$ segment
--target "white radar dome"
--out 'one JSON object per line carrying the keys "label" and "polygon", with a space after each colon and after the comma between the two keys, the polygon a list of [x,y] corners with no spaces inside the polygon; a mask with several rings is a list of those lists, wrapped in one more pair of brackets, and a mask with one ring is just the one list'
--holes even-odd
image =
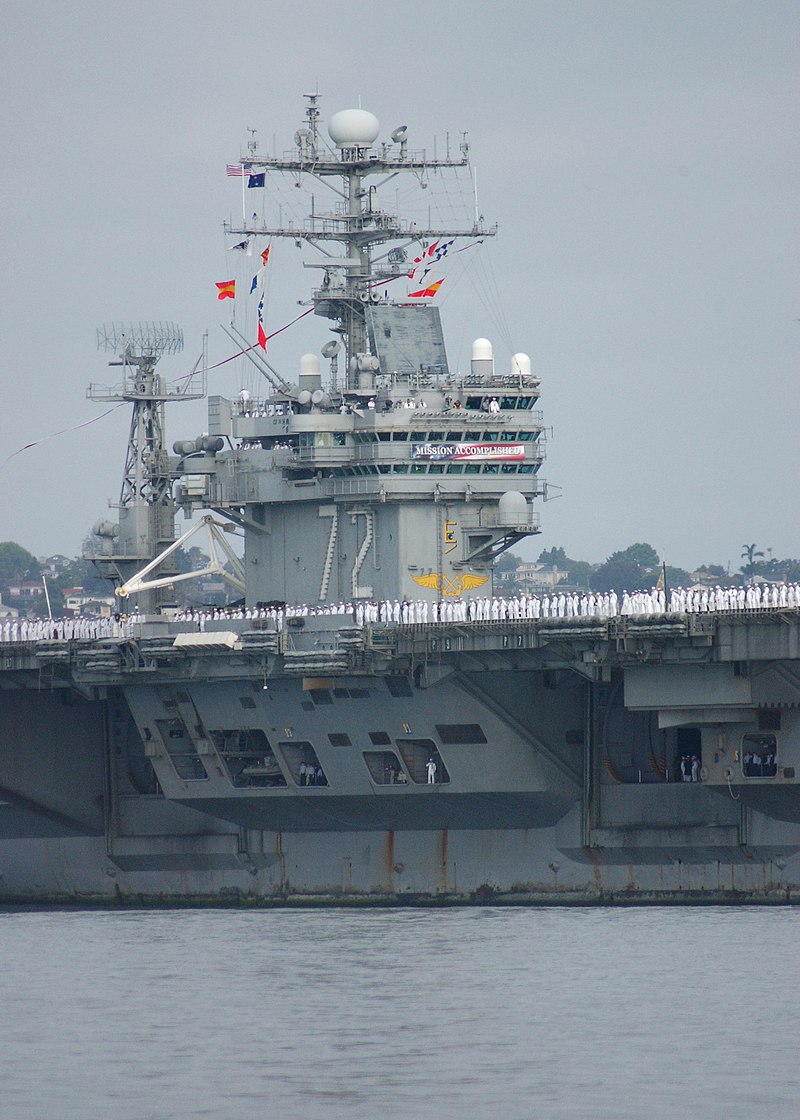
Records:
{"label": "white radar dome", "polygon": [[524,353],[517,353],[512,356],[511,365],[511,370],[512,374],[531,374],[531,364],[530,357]]}
{"label": "white radar dome", "polygon": [[378,137],[380,127],[378,119],[370,112],[359,109],[347,109],[335,113],[328,122],[328,130],[330,138],[337,147],[370,147]]}
{"label": "white radar dome", "polygon": [[320,362],[318,356],[313,353],[306,353],[300,357],[300,372],[301,376],[308,375],[316,375],[320,373]]}
{"label": "white radar dome", "polygon": [[498,504],[499,512],[506,523],[525,524],[528,520],[528,507],[526,499],[522,493],[506,491],[500,498]]}
{"label": "white radar dome", "polygon": [[493,350],[491,342],[487,339],[483,338],[476,338],[472,344],[472,360],[489,360],[493,358]]}

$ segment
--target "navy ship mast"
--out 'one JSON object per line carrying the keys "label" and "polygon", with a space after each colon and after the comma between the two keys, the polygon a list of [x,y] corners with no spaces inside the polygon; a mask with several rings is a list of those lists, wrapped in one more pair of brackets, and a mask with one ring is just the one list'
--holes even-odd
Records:
{"label": "navy ship mast", "polygon": [[[256,141],[250,140],[248,155],[242,164],[251,174],[289,173],[298,178],[310,175],[334,192],[338,200],[331,210],[310,213],[303,227],[257,225],[253,220],[238,227],[226,226],[228,233],[243,237],[285,238],[314,247],[323,256],[305,264],[324,271],[323,283],[311,294],[315,312],[338,323],[333,329],[342,336],[345,345],[347,389],[358,390],[361,367],[370,368],[369,336],[366,307],[385,300],[380,288],[407,276],[406,249],[413,244],[427,245],[432,239],[483,238],[496,235],[496,228],[486,228],[477,213],[471,228],[422,229],[379,207],[377,191],[398,174],[416,175],[425,186],[424,176],[442,170],[469,167],[469,144],[462,138],[459,159],[429,159],[424,152],[409,151],[407,126],[398,127],[391,133],[391,142],[374,149],[380,126],[375,115],[359,108],[334,113],[327,125],[335,151],[322,141],[319,129],[320,115],[319,94],[307,94],[306,124],[295,133],[295,154],[273,158],[258,156]],[[391,242],[401,243],[377,256],[375,251]],[[335,256],[328,246],[339,242],[345,249]],[[368,178],[381,175],[379,183],[367,186]]]}

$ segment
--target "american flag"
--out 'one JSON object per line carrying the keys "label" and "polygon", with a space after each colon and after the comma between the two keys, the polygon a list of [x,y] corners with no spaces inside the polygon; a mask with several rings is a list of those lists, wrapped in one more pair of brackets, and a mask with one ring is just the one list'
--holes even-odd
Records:
{"label": "american flag", "polygon": [[252,175],[254,172],[250,164],[242,164],[230,165],[227,165],[227,177],[240,177]]}

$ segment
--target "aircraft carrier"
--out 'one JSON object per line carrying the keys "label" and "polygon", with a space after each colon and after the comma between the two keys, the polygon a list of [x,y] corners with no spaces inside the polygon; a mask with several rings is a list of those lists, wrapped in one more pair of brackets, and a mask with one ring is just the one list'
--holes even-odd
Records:
{"label": "aircraft carrier", "polygon": [[[380,122],[361,108],[333,114],[323,132],[319,97],[312,94],[291,151],[264,155],[254,141],[228,173],[242,184],[242,222],[228,227],[236,257],[254,262],[251,291],[222,291],[250,307],[252,336],[227,328],[235,352],[257,372],[259,390],[208,398],[208,431],[166,447],[165,408],[204,392],[206,365],[168,385],[158,361],[179,348],[179,333],[166,324],[112,328],[101,335],[123,380],[114,387],[91,386],[92,399],[128,402],[132,414],[117,521],[98,522],[91,551],[100,570],[115,582],[123,620],[105,637],[55,635],[0,642],[0,902],[89,904],[354,904],[795,902],[800,895],[800,612],[793,606],[684,613],[541,615],[505,610],[477,616],[473,604],[495,600],[494,563],[502,552],[538,532],[545,443],[539,380],[524,352],[498,359],[484,336],[474,340],[467,370],[450,368],[435,297],[460,253],[485,251],[493,232],[480,218],[443,228],[400,216],[397,183],[421,187],[470,168],[467,140],[440,159],[414,148],[405,125],[379,143]],[[320,355],[303,354],[292,371],[275,369],[269,358],[264,292],[271,247],[286,237],[299,244],[320,276],[307,307],[326,329]],[[193,616],[174,607],[175,549],[196,531],[208,532],[209,569],[229,581],[242,608]],[[247,213],[251,188],[279,177],[327,191],[299,223]],[[188,534],[176,535],[176,514],[196,518]]]}

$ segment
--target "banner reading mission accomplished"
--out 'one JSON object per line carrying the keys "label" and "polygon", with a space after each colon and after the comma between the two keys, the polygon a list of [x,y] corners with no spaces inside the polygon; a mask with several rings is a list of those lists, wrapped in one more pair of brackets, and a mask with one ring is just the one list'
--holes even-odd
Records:
{"label": "banner reading mission accomplished", "polygon": [[497,444],[463,443],[428,443],[414,446],[410,457],[414,460],[475,460],[479,461],[500,460],[523,460],[525,456],[524,443],[513,444],[509,443]]}

